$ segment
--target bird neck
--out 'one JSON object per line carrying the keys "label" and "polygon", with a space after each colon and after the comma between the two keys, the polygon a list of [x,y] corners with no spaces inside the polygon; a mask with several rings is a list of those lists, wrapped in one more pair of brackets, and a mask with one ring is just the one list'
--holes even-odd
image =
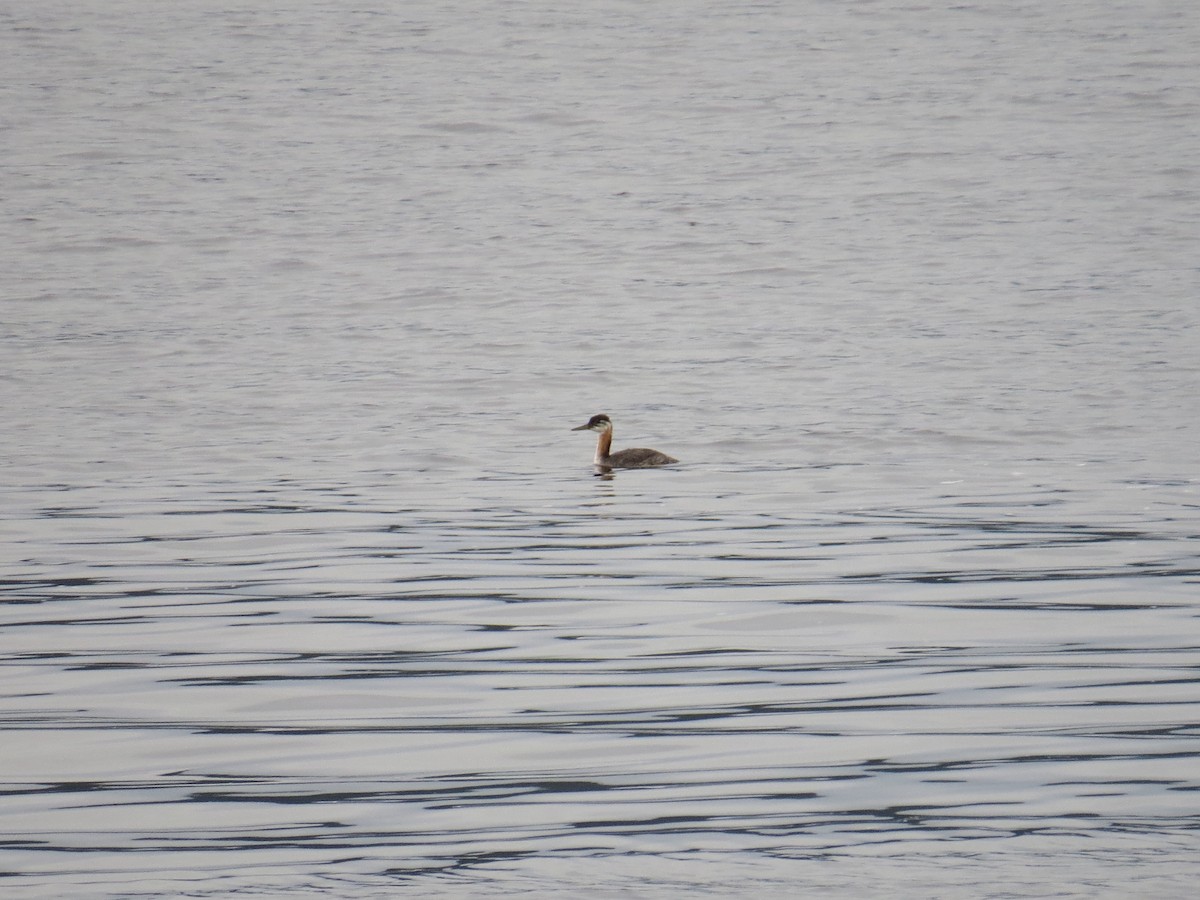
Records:
{"label": "bird neck", "polygon": [[608,428],[603,431],[599,432],[596,452],[595,463],[600,464],[609,457],[612,443],[612,429]]}

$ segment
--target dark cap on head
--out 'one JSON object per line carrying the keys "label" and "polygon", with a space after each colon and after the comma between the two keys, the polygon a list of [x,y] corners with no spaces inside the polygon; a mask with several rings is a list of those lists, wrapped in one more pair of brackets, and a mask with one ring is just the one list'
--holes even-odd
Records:
{"label": "dark cap on head", "polygon": [[597,430],[607,426],[611,426],[611,421],[608,415],[602,413],[592,416],[586,424],[572,429],[573,430]]}

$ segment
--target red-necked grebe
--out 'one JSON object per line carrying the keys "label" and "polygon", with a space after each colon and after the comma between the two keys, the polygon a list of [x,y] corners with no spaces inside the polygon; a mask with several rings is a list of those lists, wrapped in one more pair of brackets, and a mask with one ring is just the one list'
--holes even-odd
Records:
{"label": "red-necked grebe", "polygon": [[638,468],[662,466],[678,462],[678,460],[653,449],[641,448],[632,448],[610,453],[614,425],[607,414],[596,414],[585,424],[572,429],[574,431],[588,430],[597,432],[599,436],[594,461],[594,465],[610,468]]}

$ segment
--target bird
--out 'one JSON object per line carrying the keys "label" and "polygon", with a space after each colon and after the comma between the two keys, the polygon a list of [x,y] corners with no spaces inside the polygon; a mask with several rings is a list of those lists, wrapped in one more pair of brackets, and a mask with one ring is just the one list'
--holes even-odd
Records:
{"label": "bird", "polygon": [[608,415],[601,413],[592,416],[586,424],[570,429],[574,431],[593,431],[599,434],[594,462],[596,466],[606,468],[644,468],[662,466],[679,462],[679,460],[653,449],[643,448],[630,448],[611,453],[613,423]]}

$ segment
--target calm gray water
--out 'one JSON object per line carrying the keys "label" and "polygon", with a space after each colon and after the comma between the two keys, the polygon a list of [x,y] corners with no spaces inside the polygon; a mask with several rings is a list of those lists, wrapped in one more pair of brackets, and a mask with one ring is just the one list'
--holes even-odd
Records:
{"label": "calm gray water", "polygon": [[[865,0],[538,3],[471,0],[402,3],[10,0],[0,7],[0,300],[0,723],[0,892],[18,898],[238,897],[1191,897],[1200,870],[1200,662],[1197,459],[1200,442],[1200,18],[1193,0],[1002,0],[949,5]],[[616,446],[654,446],[684,460],[671,469],[594,474],[592,436],[568,430],[601,410],[616,420]]]}

